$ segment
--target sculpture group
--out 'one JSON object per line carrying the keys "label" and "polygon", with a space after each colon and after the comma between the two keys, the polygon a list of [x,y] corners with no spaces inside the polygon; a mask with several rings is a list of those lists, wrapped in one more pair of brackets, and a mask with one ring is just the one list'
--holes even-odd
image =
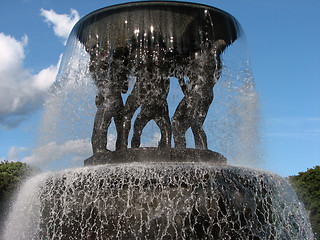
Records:
{"label": "sculpture group", "polygon": [[[201,45],[198,50],[183,54],[167,51],[163,42],[155,46],[145,48],[143,53],[140,53],[139,60],[136,59],[137,54],[131,52],[127,46],[106,50],[99,43],[99,39],[92,39],[86,46],[86,50],[90,55],[90,64],[89,69],[97,87],[96,104],[97,108],[92,135],[92,145],[94,154],[106,151],[108,128],[113,117],[117,132],[116,150],[122,150],[127,149],[129,132],[131,127],[131,121],[136,111],[140,106],[140,111],[135,120],[133,127],[133,136],[131,140],[131,148],[139,148],[142,131],[149,121],[154,120],[161,132],[161,137],[158,148],[171,148],[171,139],[173,134],[174,148],[186,148],[186,142],[185,133],[190,127],[193,133],[195,142],[195,149],[207,149],[207,140],[203,125],[213,98],[213,88],[220,75],[222,66],[220,56],[226,46],[225,41],[221,39]],[[177,78],[184,96],[176,109],[170,122],[167,99],[170,85],[170,77]],[[121,94],[128,92],[128,75],[135,75],[136,82],[124,105]]]}

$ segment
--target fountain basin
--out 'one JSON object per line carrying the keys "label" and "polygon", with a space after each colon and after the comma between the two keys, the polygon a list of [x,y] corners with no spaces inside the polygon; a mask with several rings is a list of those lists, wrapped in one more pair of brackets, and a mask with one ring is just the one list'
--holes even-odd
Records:
{"label": "fountain basin", "polygon": [[190,239],[313,239],[312,231],[308,220],[308,216],[291,187],[283,178],[271,173],[244,168],[229,166],[218,166],[213,164],[201,163],[143,163],[109,164],[62,171],[54,173],[47,173],[30,182],[31,186],[26,185],[24,189],[29,189],[19,201],[22,206],[11,213],[9,220],[6,226],[5,239]]}
{"label": "fountain basin", "polygon": [[[67,91],[76,78],[75,85],[90,82],[96,84],[91,93],[96,95],[97,110],[92,136],[93,156],[86,160],[84,168],[43,174],[32,179],[23,186],[7,222],[4,234],[4,239],[246,239],[313,239],[313,233],[303,206],[290,186],[283,178],[271,173],[226,165],[226,158],[220,154],[209,150],[203,125],[213,98],[213,88],[219,78],[223,65],[220,56],[225,49],[238,39],[242,32],[237,20],[227,13],[210,6],[171,2],[143,2],[119,5],[98,10],[87,15],[76,24],[68,40],[70,47],[62,62],[56,88]],[[154,120],[160,129],[161,135],[158,148],[139,148],[143,129],[149,120]],[[179,101],[173,115],[169,116],[168,97],[176,97],[171,91],[175,79],[184,96]],[[107,151],[107,134],[113,117],[117,133],[115,152]],[[196,149],[187,149],[185,134],[188,128],[192,129]],[[240,87],[240,92],[252,94],[251,78],[246,78],[245,91]],[[82,69],[80,62],[69,56],[76,53],[86,61],[86,67]],[[234,126],[247,139],[247,131],[238,124]],[[82,109],[79,105],[79,99],[70,91],[77,104],[75,109]],[[133,128],[131,144],[127,142],[132,124]],[[249,115],[245,107],[239,116]],[[137,118],[133,119],[134,114],[140,108]],[[79,71],[74,72],[74,65],[68,63],[74,63]],[[171,149],[172,135],[175,145]],[[71,127],[72,132],[82,132]],[[242,104],[247,98],[239,98]],[[230,129],[224,125],[223,129]]]}
{"label": "fountain basin", "polygon": [[[141,44],[140,41],[149,41],[150,43],[143,43],[143,47],[158,50],[158,44],[162,43],[161,48],[181,54],[199,50],[201,44],[205,41],[214,41],[218,39],[223,39],[228,46],[239,37],[239,24],[235,18],[229,14],[219,9],[206,5],[174,1],[146,1],[121,4],[100,9],[88,14],[79,21],[73,30],[80,42],[86,46],[98,44],[101,50],[120,48],[130,46],[132,50]],[[141,54],[138,50],[136,54]]]}

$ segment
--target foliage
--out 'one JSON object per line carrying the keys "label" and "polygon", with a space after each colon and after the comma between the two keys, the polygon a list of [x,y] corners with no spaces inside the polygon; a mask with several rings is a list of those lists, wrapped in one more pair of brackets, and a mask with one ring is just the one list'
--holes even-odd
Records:
{"label": "foliage", "polygon": [[315,166],[315,168],[309,169],[305,172],[299,172],[299,174],[295,176],[289,176],[289,180],[293,188],[296,192],[300,200],[304,203],[305,207],[310,213],[310,219],[312,226],[313,230],[315,233],[318,240],[320,240],[320,166]]}
{"label": "foliage", "polygon": [[0,162],[0,201],[4,200],[20,185],[23,180],[40,171],[38,169],[30,166],[24,163],[18,162],[14,162],[2,161],[4,162]]}
{"label": "foliage", "polygon": [[18,162],[14,162],[2,161],[0,164],[0,233],[4,226],[3,222],[8,214],[10,207],[12,203],[12,198],[15,191],[24,180],[40,172],[40,169],[30,166],[24,163]]}

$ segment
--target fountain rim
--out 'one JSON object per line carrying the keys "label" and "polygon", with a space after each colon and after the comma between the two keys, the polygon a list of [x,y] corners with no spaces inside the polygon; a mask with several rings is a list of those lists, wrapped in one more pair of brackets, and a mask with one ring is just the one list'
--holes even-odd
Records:
{"label": "fountain rim", "polygon": [[82,17],[75,25],[74,28],[81,22],[82,22],[91,17],[102,12],[109,11],[119,10],[119,9],[127,7],[144,6],[160,5],[167,6],[177,6],[181,5],[189,7],[198,8],[203,8],[204,10],[209,9],[218,12],[236,20],[234,16],[227,12],[218,8],[208,5],[200,3],[187,2],[183,1],[134,1],[132,2],[131,2],[116,4],[101,8],[91,12]]}

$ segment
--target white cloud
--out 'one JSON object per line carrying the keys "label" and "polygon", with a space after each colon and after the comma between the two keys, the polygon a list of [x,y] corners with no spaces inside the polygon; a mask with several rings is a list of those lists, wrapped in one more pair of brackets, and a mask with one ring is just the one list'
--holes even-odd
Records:
{"label": "white cloud", "polygon": [[20,147],[12,146],[9,151],[8,156],[8,161],[18,162],[16,161],[18,161],[20,152],[26,151],[28,149],[24,147]]}
{"label": "white cloud", "polygon": [[14,161],[12,162],[17,162],[19,159],[20,153],[27,151],[27,149],[28,148],[24,147],[11,146],[6,157],[0,157],[0,161],[5,161],[5,160],[10,162]]}
{"label": "white cloud", "polygon": [[81,162],[85,159],[92,154],[90,141],[87,139],[82,140],[69,140],[61,144],[54,142],[50,142],[47,144],[40,146],[33,150],[33,155],[23,158],[21,161],[34,166],[43,167],[47,168],[48,165],[52,163],[57,162],[61,160],[71,158],[72,165],[76,165],[76,163]]}
{"label": "white cloud", "polygon": [[[0,33],[0,111],[0,126],[7,128],[15,127],[37,109],[42,106],[45,97],[49,88],[55,80],[60,62],[60,60],[57,65],[52,65],[42,70],[37,74],[32,74],[30,70],[24,68],[25,52],[25,48],[28,44],[28,36],[24,35],[20,41],[11,36]],[[58,36],[66,40],[73,26],[80,19],[78,12],[72,8],[70,14],[57,14],[52,10],[48,11],[41,8],[41,15],[45,17],[45,21],[49,24],[53,24],[54,33]]]}
{"label": "white cloud", "polygon": [[80,17],[77,11],[73,9],[70,10],[70,14],[57,14],[53,9],[49,10],[41,9],[41,16],[45,17],[45,22],[47,22],[50,26],[52,23],[55,35],[61,38],[65,41],[64,44],[66,44],[66,41],[73,27],[80,18]]}
{"label": "white cloud", "polygon": [[55,80],[59,63],[56,66],[52,65],[45,69],[34,75],[28,70],[24,68],[24,64],[23,64],[25,57],[24,50],[28,43],[28,38],[26,34],[21,40],[17,40],[13,37],[0,32],[0,103],[1,101],[0,110],[0,125],[7,128],[14,127],[26,118],[26,116],[41,106],[48,89]]}

